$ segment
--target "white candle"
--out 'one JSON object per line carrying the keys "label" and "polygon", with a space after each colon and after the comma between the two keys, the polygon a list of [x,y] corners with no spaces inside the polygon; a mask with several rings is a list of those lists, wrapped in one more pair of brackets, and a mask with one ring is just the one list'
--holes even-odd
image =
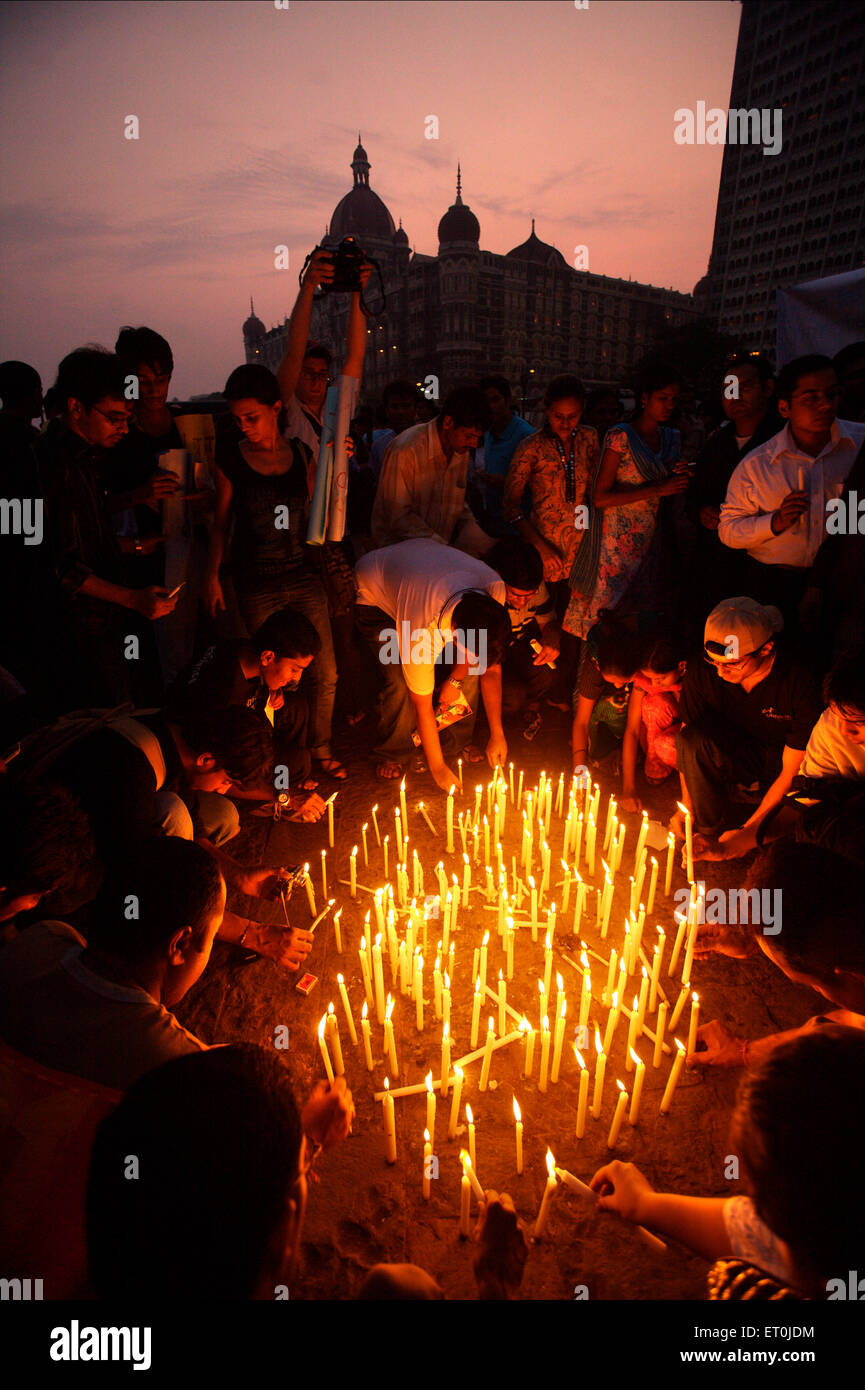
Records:
{"label": "white candle", "polygon": [[476,1166],[476,1149],[475,1126],[473,1120],[473,1113],[471,1107],[467,1104],[465,1109],[468,1131],[468,1142],[469,1146],[468,1155],[473,1167]]}
{"label": "white candle", "polygon": [[580,928],[583,908],[584,907],[587,885],[577,873],[577,890],[573,921],[573,934],[578,936]]}
{"label": "white candle", "polygon": [[651,859],[651,876],[648,896],[646,902],[646,910],[647,916],[653,912],[659,872],[659,861],[653,856]]}
{"label": "white candle", "polygon": [[694,880],[693,857],[693,827],[692,814],[689,808],[681,803],[677,803],[685,818],[686,860],[688,884],[693,884]]}
{"label": "white candle", "polygon": [[400,799],[400,806],[402,825],[405,832],[408,832],[408,824],[407,809],[405,793],[405,777],[402,778],[400,785],[399,793]]}
{"label": "white candle", "polygon": [[444,1022],[449,1024],[450,1020],[451,995],[450,990],[450,978],[446,971],[444,977],[442,995],[442,1018]]}
{"label": "white candle", "polygon": [[622,1083],[617,1079],[619,1093],[616,1108],[607,1141],[607,1149],[615,1149],[628,1100],[628,1095]]}
{"label": "white candle", "polygon": [[694,1054],[696,1047],[700,1008],[699,999],[698,995],[695,991],[692,995],[689,1029],[687,1048],[687,1055],[690,1056]]}
{"label": "white candle", "polygon": [[441,1079],[440,1088],[442,1097],[446,1099],[448,1094],[451,1048],[449,1025],[446,1021],[443,1025],[441,1052]]}
{"label": "white candle", "polygon": [[460,1156],[463,1170],[469,1181],[472,1189],[479,1203],[485,1203],[485,1198],[484,1191],[475,1174],[474,1167],[469,1154],[462,1151]]}
{"label": "white candle", "polygon": [[422,1188],[423,1200],[429,1200],[431,1192],[432,1148],[431,1135],[429,1130],[425,1128],[424,1135]]}
{"label": "white candle", "polygon": [[[357,890],[356,867],[357,862],[358,846],[354,845],[350,858],[350,895],[353,900],[357,897]],[[324,876],[324,850],[322,853],[322,860],[323,878]]]}
{"label": "white candle", "polygon": [[560,1011],[556,1020],[556,1024],[550,1080],[554,1083],[558,1083],[566,1021],[566,1001],[563,997]]}
{"label": "white candle", "polygon": [[634,878],[637,876],[643,849],[645,845],[648,829],[649,821],[648,812],[644,810],[642,814],[642,819],[635,852],[634,865]]}
{"label": "white candle", "polygon": [[413,988],[416,1007],[416,1025],[417,1031],[422,1031],[424,1025],[423,1002],[423,958],[418,951],[414,963],[414,979]]}
{"label": "white candle", "polygon": [[454,840],[453,836],[454,824],[454,793],[455,789],[452,785],[447,795],[446,826],[447,836],[446,847],[449,854],[454,853]]}
{"label": "white candle", "polygon": [[606,1064],[606,1055],[601,1044],[600,1033],[596,1027],[595,1040],[595,1045],[597,1056],[594,1078],[594,1088],[591,1112],[594,1119],[598,1119],[600,1115]]}
{"label": "white candle", "polygon": [[470,1234],[470,1213],[471,1185],[464,1169],[460,1182],[461,1192],[459,1233],[461,1238],[468,1238]]}
{"label": "white candle", "polygon": [[338,973],[337,981],[350,1035],[351,1039],[353,1045],[357,1046],[357,1034],[343,975]]}
{"label": "white candle", "polygon": [[316,905],[313,885],[309,873],[310,865],[307,863],[303,865],[304,871],[304,885],[312,918],[316,917]]}
{"label": "white candle", "polygon": [[368,1019],[368,1007],[365,1000],[362,1008],[361,1021],[363,1044],[365,1059],[368,1071],[373,1071],[373,1061],[371,1049],[371,1042],[370,1025]]}
{"label": "white candle", "polygon": [[397,1157],[394,1102],[393,1098],[389,1093],[389,1081],[386,1076],[384,1083],[385,1093],[382,1099],[384,1125],[386,1141],[386,1161],[390,1164],[395,1163]]}
{"label": "white candle", "polygon": [[544,1014],[541,1025],[541,1051],[540,1074],[538,1086],[541,1093],[546,1093],[547,1089],[550,1052],[550,1032],[548,1015]]}
{"label": "white candle", "polygon": [[629,1113],[629,1125],[636,1126],[639,1117],[640,1103],[646,1067],[635,1051],[632,1056],[636,1070]]}
{"label": "white candle", "polygon": [[334,1081],[334,1073],[325,1037],[325,1031],[327,1015],[323,1015],[318,1028],[318,1038],[321,1055],[329,1083]]}
{"label": "white candle", "polygon": [[486,1038],[481,1074],[479,1082],[479,1091],[486,1092],[488,1083],[493,1050],[493,1045],[495,1038],[493,1020],[490,1016],[488,1026],[488,1030]]}
{"label": "white candle", "polygon": [[604,1039],[603,1047],[604,1053],[609,1053],[619,1018],[618,993],[614,991],[612,997],[611,1005],[608,1016]]}
{"label": "white candle", "polygon": [[504,979],[502,969],[499,973],[498,998],[498,1033],[500,1037],[505,1036],[506,1030],[505,1008],[507,1000],[506,988],[506,983]]}
{"label": "white candle", "polygon": [[648,1008],[650,1013],[654,1012],[657,1006],[657,1000],[660,976],[660,971],[665,941],[665,933],[658,927],[658,935],[659,939],[654,949],[653,955]]}
{"label": "white candle", "polygon": [[332,1002],[328,1005],[328,1013],[326,1017],[326,1035],[333,1052],[335,1075],[344,1075],[345,1069],[334,1006]]}
{"label": "white candle", "polygon": [[626,1068],[629,1072],[632,1068],[631,1057],[631,1053],[639,1036],[639,1001],[637,996],[634,996],[632,1008],[629,1020],[629,1026],[627,1043],[626,1064]]}
{"label": "white candle", "polygon": [[545,956],[544,979],[544,994],[549,997],[552,969],[552,941],[550,933],[548,931],[545,938]]}
{"label": "white candle", "polygon": [[580,1052],[575,1046],[575,1054],[580,1070],[579,1091],[575,1135],[578,1140],[584,1137],[588,1103],[589,1072]]}
{"label": "white candle", "polygon": [[546,1160],[548,1175],[540,1207],[534,1229],[534,1238],[539,1239],[543,1236],[547,1223],[550,1202],[557,1185],[557,1179],[555,1173],[555,1160],[548,1148]]}
{"label": "white candle", "polygon": [[430,1070],[425,1078],[425,1082],[427,1093],[426,1116],[426,1127],[432,1137],[435,1131],[436,1107],[436,1097],[433,1082],[432,1071]]}
{"label": "white candle", "polygon": [[402,825],[401,816],[398,808],[394,808],[395,837],[395,841],[397,853],[397,859],[400,863],[403,858],[403,846]]}
{"label": "white candle", "polygon": [[669,1111],[675,1089],[683,1067],[686,1055],[686,1051],[679,1039],[675,1038],[677,1053],[672,1065],[659,1109],[659,1113],[664,1114]]}
{"label": "white candle", "polygon": [[384,1022],[384,1047],[390,1061],[392,1071],[395,1076],[399,1075],[395,1045],[394,1032],[392,1022],[392,1015],[394,1003],[389,995]]}
{"label": "white candle", "polygon": [[381,847],[381,838],[378,825],[377,814],[378,807],[377,804],[372,807],[371,813],[375,835],[376,835],[377,844]]}
{"label": "white candle", "polygon": [[381,934],[377,934],[373,947],[373,973],[377,1019],[380,1024],[384,1024],[385,1014],[385,1002],[381,945]]}
{"label": "white candle", "polygon": [[645,967],[642,967],[642,972],[638,1008],[637,1037],[641,1034],[643,1028],[648,998],[648,989],[649,987],[648,974]]}
{"label": "white candle", "polygon": [[479,977],[481,984],[481,989],[485,990],[487,983],[487,956],[489,937],[489,931],[486,931],[483,938],[480,951],[479,970]]}
{"label": "white candle", "polygon": [[515,1096],[513,1102],[513,1111],[515,1123],[515,1135],[516,1151],[517,1173],[522,1175],[523,1169],[523,1124],[521,1120],[521,1111]]}
{"label": "white candle", "polygon": [[330,849],[334,847],[334,802],[338,793],[333,793],[327,802],[328,816],[328,841]]}
{"label": "white candle", "polygon": [[675,1031],[683,1010],[690,991],[688,985],[683,985],[669,1021],[669,1025],[670,1031]]}
{"label": "white candle", "polygon": [[333,920],[334,936],[336,949],[338,954],[342,954],[341,927],[341,919],[342,909],[340,908],[334,915]]}
{"label": "white candle", "polygon": [[389,835],[384,835],[382,846],[383,848],[384,870],[385,880],[387,880],[389,876]]}
{"label": "white candle", "polygon": [[455,1079],[448,1128],[448,1139],[455,1139],[462,1093],[464,1074],[462,1067],[456,1066],[453,1071]]}

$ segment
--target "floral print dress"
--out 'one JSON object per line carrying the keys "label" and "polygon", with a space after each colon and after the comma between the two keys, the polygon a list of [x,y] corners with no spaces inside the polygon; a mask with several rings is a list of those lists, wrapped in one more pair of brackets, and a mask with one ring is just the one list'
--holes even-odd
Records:
{"label": "floral print dress", "polygon": [[592,427],[578,425],[574,435],[574,499],[568,501],[566,473],[555,439],[545,427],[528,436],[518,444],[511,461],[504,489],[503,516],[510,523],[521,511],[524,492],[528,488],[532,501],[531,522],[542,538],[557,550],[562,558],[544,562],[544,580],[550,584],[568,578],[583,534],[576,524],[576,507],[586,502],[599,454],[599,443],[596,431]]}

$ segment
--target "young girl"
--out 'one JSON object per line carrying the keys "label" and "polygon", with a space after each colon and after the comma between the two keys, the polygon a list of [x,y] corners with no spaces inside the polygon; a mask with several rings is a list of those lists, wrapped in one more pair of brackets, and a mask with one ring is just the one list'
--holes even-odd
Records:
{"label": "young girl", "polygon": [[648,638],[639,670],[634,677],[629,702],[622,754],[623,776],[621,810],[628,812],[640,812],[642,803],[635,790],[638,748],[645,753],[644,771],[647,781],[656,785],[662,783],[676,766],[675,735],[680,726],[678,707],[686,665],[684,646],[679,639],[667,635]]}
{"label": "young girl", "polygon": [[587,767],[590,754],[592,762],[598,763],[616,751],[624,733],[630,685],[639,669],[642,645],[638,635],[604,611],[583,645],[573,700],[572,752],[574,772]]}

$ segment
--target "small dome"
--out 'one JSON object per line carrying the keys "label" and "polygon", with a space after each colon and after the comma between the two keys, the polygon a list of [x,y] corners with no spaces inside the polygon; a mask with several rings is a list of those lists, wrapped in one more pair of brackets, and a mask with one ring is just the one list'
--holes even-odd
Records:
{"label": "small dome", "polygon": [[523,243],[506,253],[507,257],[541,264],[567,267],[567,263],[561,253],[554,247],[538,239],[535,233],[535,221],[533,217],[530,237]]}
{"label": "small dome", "polygon": [[264,324],[255,314],[252,298],[250,298],[250,315],[243,325],[243,337],[251,339],[256,339],[265,336],[267,331]]}
{"label": "small dome", "polygon": [[369,186],[369,160],[360,139],[351,164],[354,180],[352,190],[344,196],[335,209],[330,221],[330,239],[336,243],[349,234],[361,240],[365,238],[392,239],[395,233],[395,225],[387,207],[380,198]]}
{"label": "small dome", "polygon": [[480,231],[479,222],[468,206],[463,204],[461,196],[461,173],[458,165],[456,200],[440,220],[438,228],[438,238],[440,245],[455,242],[468,242],[479,243]]}
{"label": "small dome", "polygon": [[402,226],[401,218],[400,221],[399,226],[393,237],[394,244],[408,246],[409,240]]}

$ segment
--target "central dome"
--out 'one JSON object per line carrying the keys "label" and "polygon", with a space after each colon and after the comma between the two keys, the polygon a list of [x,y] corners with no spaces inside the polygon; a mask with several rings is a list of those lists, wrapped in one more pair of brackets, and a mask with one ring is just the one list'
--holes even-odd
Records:
{"label": "central dome", "polygon": [[366,238],[389,240],[393,239],[396,230],[394,222],[385,204],[369,186],[369,172],[370,166],[366,152],[359,140],[351,166],[354,176],[354,187],[340,201],[334,211],[330,221],[329,235],[331,240],[339,241],[348,234],[362,241]]}
{"label": "central dome", "polygon": [[561,253],[551,245],[543,242],[535,235],[535,220],[533,217],[530,237],[523,243],[506,253],[506,257],[547,265],[567,267],[567,263]]}
{"label": "central dome", "polygon": [[478,220],[468,207],[463,204],[461,196],[461,173],[458,165],[456,200],[440,221],[438,228],[438,239],[440,244],[459,242],[479,243],[480,229]]}

